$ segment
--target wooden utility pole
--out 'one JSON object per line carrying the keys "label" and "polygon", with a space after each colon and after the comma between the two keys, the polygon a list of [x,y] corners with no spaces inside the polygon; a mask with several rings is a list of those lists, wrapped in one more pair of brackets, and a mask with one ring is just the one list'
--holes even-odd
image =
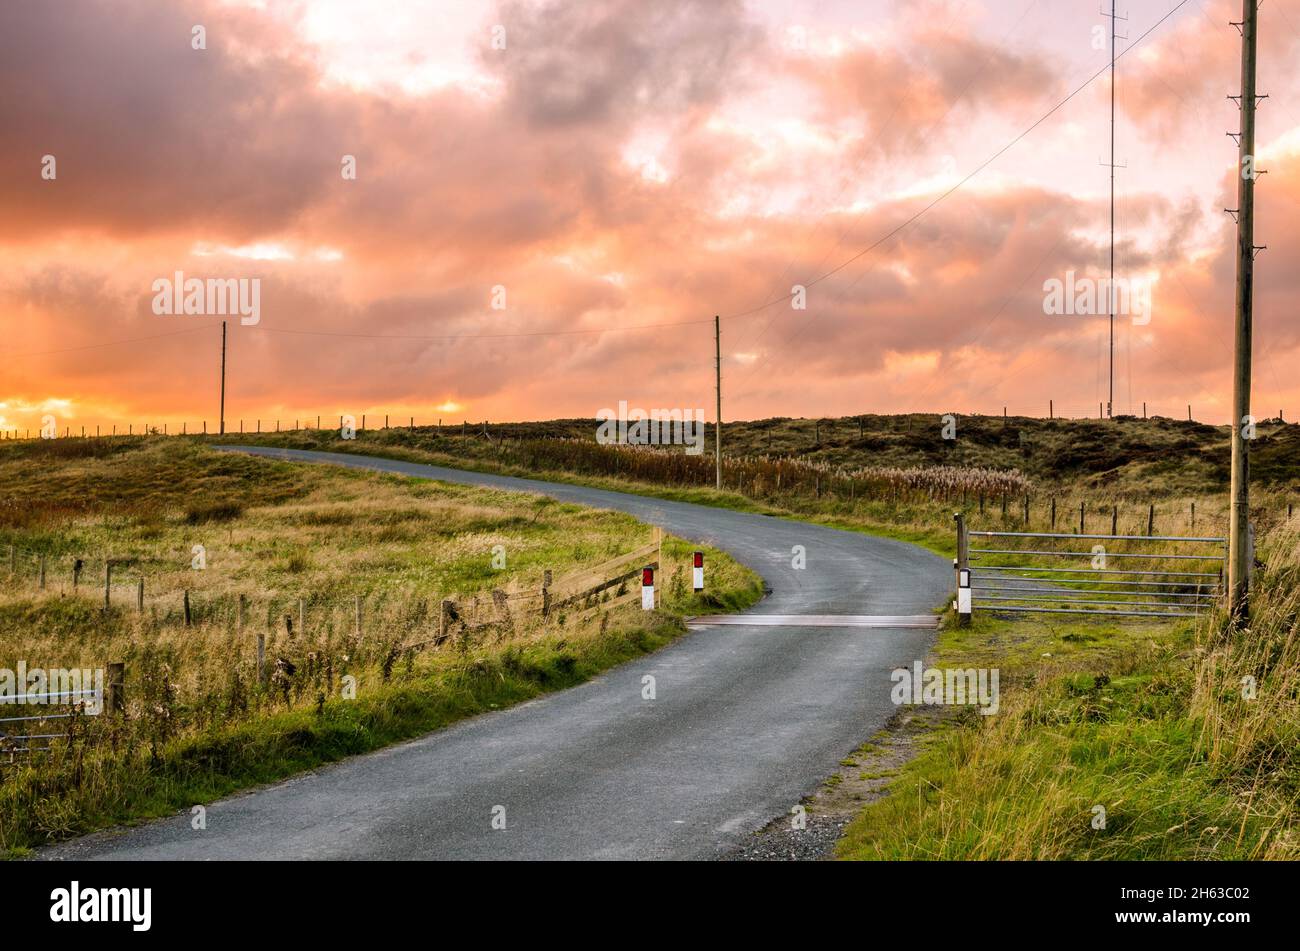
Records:
{"label": "wooden utility pole", "polygon": [[1250,547],[1249,512],[1249,444],[1244,430],[1250,410],[1252,334],[1253,266],[1256,249],[1253,243],[1255,162],[1256,62],[1258,0],[1243,0],[1243,20],[1237,24],[1242,36],[1240,110],[1238,185],[1234,366],[1231,466],[1231,501],[1229,535],[1229,609],[1231,617],[1240,620],[1247,616],[1249,579],[1253,556]]}
{"label": "wooden utility pole", "polygon": [[226,352],[227,322],[223,320],[222,325],[221,373],[220,384],[219,434],[224,435],[224,412],[225,390],[226,362]]}
{"label": "wooden utility pole", "polygon": [[715,444],[716,488],[721,491],[722,485],[722,466],[721,445],[722,411],[720,341],[720,317],[715,314],[715,365],[716,399]]}
{"label": "wooden utility pole", "polygon": [[1107,307],[1109,322],[1109,385],[1105,416],[1113,419],[1115,338],[1115,242],[1114,238],[1115,226],[1115,96],[1116,90],[1115,75],[1117,32],[1116,0],[1112,0],[1110,15],[1112,26],[1111,36],[1110,83],[1110,275]]}

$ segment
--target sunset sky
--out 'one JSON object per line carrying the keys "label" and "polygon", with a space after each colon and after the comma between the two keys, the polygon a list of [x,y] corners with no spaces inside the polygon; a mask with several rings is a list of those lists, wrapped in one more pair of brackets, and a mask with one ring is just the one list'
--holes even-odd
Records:
{"label": "sunset sky", "polygon": [[[1104,74],[1021,138],[1045,114],[1109,62],[1097,0],[698,0],[468,0],[464,2],[8,0],[0,9],[0,428],[36,429],[48,413],[62,426],[216,424],[221,317],[155,315],[153,281],[174,276],[261,280],[260,323],[229,322],[227,420],[282,420],[349,413],[453,422],[587,416],[616,405],[713,409],[713,314],[722,314],[724,419],[913,411],[1002,413],[1094,415],[1106,395],[1106,318],[1045,315],[1044,282],[1067,275],[1103,277],[1108,266],[1109,88]],[[1116,409],[1227,422],[1231,377],[1235,172],[1240,50],[1238,0],[1124,0],[1117,92],[1117,274],[1152,282],[1150,322],[1117,321]],[[1261,10],[1258,141],[1257,235],[1254,410],[1300,419],[1300,0],[1270,0]],[[795,283],[807,286],[806,311],[785,300]],[[959,189],[908,221],[997,154]],[[345,155],[355,156],[355,180],[340,173]],[[202,25],[206,49],[192,49],[193,27]]]}

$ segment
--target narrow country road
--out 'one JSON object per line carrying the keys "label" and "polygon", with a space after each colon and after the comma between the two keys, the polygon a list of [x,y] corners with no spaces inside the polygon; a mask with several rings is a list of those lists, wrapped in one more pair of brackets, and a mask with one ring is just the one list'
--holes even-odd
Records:
{"label": "narrow country road", "polygon": [[[674,534],[726,550],[761,574],[772,590],[751,612],[756,622],[701,625],[665,649],[607,672],[586,684],[209,805],[206,831],[193,831],[188,813],[132,829],[100,833],[41,851],[47,859],[705,859],[720,856],[797,803],[892,715],[890,671],[924,657],[936,634],[914,617],[929,614],[952,588],[952,568],[941,557],[904,543],[768,517],[608,491],[346,454],[251,447],[230,448],[273,458],[333,464],[459,483],[541,493],[563,501],[623,511]],[[655,676],[657,699],[642,700],[642,676]],[[806,549],[806,569],[792,569],[792,547]],[[493,807],[505,806],[506,829],[492,829]]]}

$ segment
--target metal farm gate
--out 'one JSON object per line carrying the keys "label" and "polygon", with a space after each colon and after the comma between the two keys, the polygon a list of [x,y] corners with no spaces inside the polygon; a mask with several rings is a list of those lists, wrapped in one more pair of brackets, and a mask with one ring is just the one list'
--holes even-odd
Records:
{"label": "metal farm gate", "polygon": [[958,515],[957,610],[966,619],[976,605],[995,612],[1109,615],[1132,617],[1193,617],[1212,607],[1223,592],[1228,540],[1221,537],[1165,536],[996,531],[970,531]]}

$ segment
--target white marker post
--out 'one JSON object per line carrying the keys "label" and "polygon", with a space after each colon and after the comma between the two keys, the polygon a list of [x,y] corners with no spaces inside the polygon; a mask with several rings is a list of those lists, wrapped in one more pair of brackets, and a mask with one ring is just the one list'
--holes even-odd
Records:
{"label": "white marker post", "polygon": [[693,555],[693,591],[700,592],[704,590],[704,569],[703,565],[704,557],[703,552],[697,550]]}
{"label": "white marker post", "polygon": [[643,610],[653,610],[655,606],[654,569],[655,568],[648,566],[643,568],[642,577],[642,606]]}
{"label": "white marker post", "polygon": [[972,594],[969,569],[960,569],[958,573],[959,577],[959,585],[957,591],[957,610],[961,624],[966,624],[970,622],[972,611]]}

